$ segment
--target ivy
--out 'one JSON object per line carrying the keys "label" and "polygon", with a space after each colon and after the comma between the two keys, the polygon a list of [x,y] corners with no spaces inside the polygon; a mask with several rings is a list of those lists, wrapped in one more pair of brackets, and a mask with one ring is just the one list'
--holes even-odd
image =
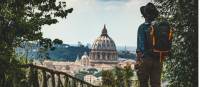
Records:
{"label": "ivy", "polygon": [[167,18],[169,22],[173,25],[175,31],[174,32],[174,36],[173,45],[172,49],[171,54],[165,63],[166,65],[165,77],[169,82],[169,87],[197,87],[198,85],[198,0],[155,0],[155,2],[160,10],[160,14],[162,17]]}

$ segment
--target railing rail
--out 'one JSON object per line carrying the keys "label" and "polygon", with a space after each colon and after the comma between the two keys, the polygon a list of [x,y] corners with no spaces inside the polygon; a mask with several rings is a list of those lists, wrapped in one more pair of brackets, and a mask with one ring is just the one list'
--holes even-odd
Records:
{"label": "railing rail", "polygon": [[27,84],[30,86],[28,87],[99,87],[101,86],[96,86],[85,81],[74,77],[73,76],[61,71],[50,69],[49,68],[37,65],[29,64],[25,64],[27,65],[21,65],[21,68],[30,68],[30,71],[28,77],[29,75],[29,83],[31,84]]}

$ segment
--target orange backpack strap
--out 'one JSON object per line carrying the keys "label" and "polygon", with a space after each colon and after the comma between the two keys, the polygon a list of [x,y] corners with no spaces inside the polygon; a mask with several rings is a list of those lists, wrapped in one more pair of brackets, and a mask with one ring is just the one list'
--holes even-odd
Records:
{"label": "orange backpack strap", "polygon": [[169,36],[169,40],[172,40],[173,33],[172,29],[174,28],[170,28]]}
{"label": "orange backpack strap", "polygon": [[151,29],[150,34],[152,38],[152,45],[155,46],[155,36],[154,32],[155,30],[153,26],[154,25],[151,25]]}

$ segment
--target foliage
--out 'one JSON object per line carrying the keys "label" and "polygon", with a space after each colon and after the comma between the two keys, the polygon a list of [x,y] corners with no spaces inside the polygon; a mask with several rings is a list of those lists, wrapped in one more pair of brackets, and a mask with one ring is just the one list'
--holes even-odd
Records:
{"label": "foliage", "polygon": [[[75,61],[77,57],[77,54],[80,58],[84,53],[84,52],[88,52],[87,53],[91,50],[88,47],[84,46],[85,47],[71,46],[67,44],[64,44],[54,45],[50,48],[49,48],[46,50],[45,51],[44,47],[40,46],[39,41],[37,42],[32,43],[24,44],[26,45],[25,48],[19,47],[16,48],[16,53],[21,54],[29,57],[27,58],[30,59],[44,59],[48,57],[45,57],[45,54],[46,52],[50,55],[46,55],[51,59],[49,60],[62,61]],[[33,49],[37,51],[35,51],[31,50]],[[25,50],[28,49],[27,51]]]}
{"label": "foliage", "polygon": [[85,46],[86,47],[72,46],[68,45],[68,47],[64,46],[66,45],[60,45],[63,47],[55,48],[55,50],[51,51],[49,51],[49,57],[50,55],[51,59],[56,60],[60,60],[67,61],[65,60],[71,61],[75,61],[78,55],[80,57],[85,53],[83,52],[87,52],[87,53],[91,50],[89,48]]}
{"label": "foliage", "polygon": [[44,38],[39,41],[40,46],[45,47],[43,48],[47,49],[52,47],[52,43],[51,39],[47,38]]}
{"label": "foliage", "polygon": [[[84,76],[88,75],[92,75],[97,76],[97,77],[101,75],[101,72],[98,72],[98,70],[94,68],[90,68],[86,70],[81,70],[75,74],[75,77],[80,79],[84,80]],[[96,74],[96,72],[97,72],[97,73]]]}
{"label": "foliage", "polygon": [[115,69],[111,70],[106,70],[102,71],[102,79],[103,83],[102,81],[103,85],[110,87],[108,86],[115,87],[130,87],[131,83],[131,77],[135,76],[134,75],[133,73],[134,71],[132,70],[130,65],[128,65],[123,68],[119,67],[115,67]]}
{"label": "foliage", "polygon": [[125,77],[124,75],[125,73],[123,69],[118,67],[116,67],[115,70],[116,77],[117,81],[116,79],[116,85],[121,86],[124,84],[124,78],[125,80],[124,76]]}
{"label": "foliage", "polygon": [[52,43],[53,43],[51,39],[47,38],[42,38],[44,39],[40,39],[39,44],[40,45],[39,52],[40,57],[38,58],[45,59],[50,59],[48,51],[50,50],[54,50],[53,46],[52,48]]}
{"label": "foliage", "polygon": [[54,39],[53,42],[53,44],[63,44],[63,41],[59,39]]}
{"label": "foliage", "polygon": [[126,87],[129,87],[130,83],[130,79],[133,75],[134,76],[132,68],[131,70],[131,65],[128,65],[124,67],[124,71],[125,75],[124,73],[125,81],[125,83]]}
{"label": "foliage", "polygon": [[100,72],[95,73],[94,76],[99,77],[103,76],[102,75],[102,71],[98,71]]}
{"label": "foliage", "polygon": [[90,68],[86,70],[90,73],[88,74],[93,74],[99,71],[95,68]]}
{"label": "foliage", "polygon": [[10,59],[9,61],[5,60],[2,59],[4,58],[0,58],[0,69],[1,67],[0,76],[0,86],[3,87],[11,87],[15,86],[16,87],[21,87],[26,85],[22,85],[25,84],[27,79],[26,78],[27,70],[25,69],[18,68],[20,67],[15,65],[23,64],[27,63],[26,62],[25,58],[22,56],[23,57],[19,57],[15,55],[12,55],[17,59]]}
{"label": "foliage", "polygon": [[79,71],[79,72],[75,74],[75,77],[80,79],[83,80],[84,80],[84,76],[89,75],[91,74],[87,71]]}
{"label": "foliage", "polygon": [[83,80],[84,80],[84,76],[87,74],[82,73],[78,73],[74,75],[75,77],[80,79]]}
{"label": "foliage", "polygon": [[104,70],[106,71],[102,71],[102,83],[104,86],[113,87],[114,87],[115,83],[115,77],[112,71],[110,70]]}
{"label": "foliage", "polygon": [[63,43],[63,41],[59,39],[57,39],[57,38],[53,40],[52,45],[53,43],[53,48],[51,49],[55,50],[53,49],[60,47]]}
{"label": "foliage", "polygon": [[[18,46],[20,42],[26,41],[30,41],[37,40],[42,38],[41,27],[43,25],[49,25],[57,23],[59,21],[55,18],[66,18],[67,14],[72,12],[73,8],[67,9],[66,4],[66,2],[56,2],[56,0],[4,0],[0,2],[0,50],[1,48],[0,55],[0,69],[1,67],[0,76],[0,86],[3,87],[14,87],[12,86],[19,87],[23,87],[19,85],[22,81],[22,80],[21,76],[25,76],[24,72],[22,70],[18,69],[17,70],[18,65],[23,64],[16,58],[14,48]],[[13,82],[13,84],[9,83]]]}
{"label": "foliage", "polygon": [[169,86],[172,87],[194,87],[198,86],[198,0],[155,0],[161,12],[161,16],[168,19],[169,22],[173,25],[174,29],[174,34],[173,47],[171,53],[171,54],[165,63],[166,65],[166,71],[165,76],[169,82]]}

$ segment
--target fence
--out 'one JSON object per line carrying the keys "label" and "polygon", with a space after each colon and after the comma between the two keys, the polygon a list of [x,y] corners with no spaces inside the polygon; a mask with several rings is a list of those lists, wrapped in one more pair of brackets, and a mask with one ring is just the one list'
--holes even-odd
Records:
{"label": "fence", "polygon": [[98,87],[100,86],[96,86],[84,81],[74,77],[64,72],[59,71],[51,69],[49,69],[45,67],[31,64],[26,64],[28,65],[22,65],[22,68],[26,68],[31,69],[28,71],[30,71],[28,75],[29,79],[30,77],[28,87]]}

